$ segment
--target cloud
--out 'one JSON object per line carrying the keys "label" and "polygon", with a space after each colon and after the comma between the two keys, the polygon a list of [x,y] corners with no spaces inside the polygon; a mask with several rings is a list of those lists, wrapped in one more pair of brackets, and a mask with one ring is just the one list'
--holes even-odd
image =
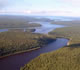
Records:
{"label": "cloud", "polygon": [[78,5],[80,6],[80,0],[57,0],[68,4],[71,4],[75,6],[79,6]]}
{"label": "cloud", "polygon": [[15,11],[10,10],[12,11],[0,11],[0,13],[5,14],[5,13],[8,14],[15,14],[19,15],[17,14],[28,15],[26,14],[30,15],[28,14],[33,15],[47,15],[51,16],[49,15],[54,16],[73,16],[78,17],[79,16],[80,18],[80,14],[76,12],[70,11],[59,11],[61,10],[53,11],[46,11],[34,10],[25,10],[23,11],[24,10],[20,11],[13,10]]}
{"label": "cloud", "polygon": [[53,11],[40,11],[38,10],[34,11],[30,10],[26,10],[26,11],[20,13],[28,14],[32,14],[33,16],[33,14],[38,15],[47,15],[51,16],[49,15],[54,16],[69,16],[80,17],[79,11],[77,14],[77,12],[69,11],[59,11],[61,10]]}
{"label": "cloud", "polygon": [[[0,0],[0,11],[1,15],[3,13],[7,14],[5,13],[15,13],[19,14],[17,13],[30,14],[39,14],[48,15],[46,14],[51,15],[58,15],[73,16],[80,16],[79,14],[80,12],[79,7],[80,9],[80,0],[43,0],[45,1],[41,0],[38,0],[38,3],[37,0]],[[43,1],[43,5],[42,3]],[[44,3],[45,2],[47,3]]]}
{"label": "cloud", "polygon": [[0,9],[2,9],[7,6],[9,5],[9,1],[11,0],[0,0]]}
{"label": "cloud", "polygon": [[80,1],[80,0],[58,0],[61,1],[68,2],[75,3],[79,3]]}

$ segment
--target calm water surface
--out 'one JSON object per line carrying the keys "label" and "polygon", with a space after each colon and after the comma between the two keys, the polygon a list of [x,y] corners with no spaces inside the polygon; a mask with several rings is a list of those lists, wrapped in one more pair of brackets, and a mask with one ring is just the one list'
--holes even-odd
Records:
{"label": "calm water surface", "polygon": [[[38,23],[42,25],[41,27],[32,27],[28,29],[36,29],[35,33],[48,34],[48,32],[49,32],[57,28],[65,27],[61,25],[52,24],[49,22],[29,22],[32,23]],[[9,30],[10,29],[23,29],[25,33],[26,29],[27,28],[9,28],[7,29],[0,29],[0,32],[5,32]]]}
{"label": "calm water surface", "polygon": [[20,70],[20,67],[24,66],[24,65],[34,58],[38,56],[42,53],[50,52],[58,49],[62,47],[67,45],[68,41],[67,39],[61,38],[56,38],[58,39],[54,42],[45,46],[44,47],[37,50],[36,50],[29,52],[24,53],[11,56],[4,58],[0,59],[0,70]]}
{"label": "calm water surface", "polygon": [[[42,53],[45,53],[53,51],[58,49],[67,45],[68,41],[67,39],[61,38],[57,38],[56,41],[53,42],[37,50],[36,50],[29,52],[18,54],[3,58],[0,59],[0,70],[20,70],[20,66],[21,68],[23,66],[34,58],[38,56]],[[57,28],[64,27],[64,26],[50,24],[49,22],[40,22],[41,25],[42,23],[42,27],[38,27],[34,28],[36,29],[35,33],[49,34],[47,33]],[[6,30],[8,29],[4,30],[0,30],[0,32],[8,31]]]}

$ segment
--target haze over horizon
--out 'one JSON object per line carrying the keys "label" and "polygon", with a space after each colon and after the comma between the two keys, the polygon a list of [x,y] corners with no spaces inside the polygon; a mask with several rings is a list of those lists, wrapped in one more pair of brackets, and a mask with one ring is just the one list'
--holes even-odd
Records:
{"label": "haze over horizon", "polygon": [[80,17],[80,8],[79,10],[80,6],[80,0],[15,0],[17,1],[13,0],[0,0],[0,14],[17,14],[32,15],[46,15],[51,16],[49,15],[53,16],[51,15],[56,16],[67,16]]}

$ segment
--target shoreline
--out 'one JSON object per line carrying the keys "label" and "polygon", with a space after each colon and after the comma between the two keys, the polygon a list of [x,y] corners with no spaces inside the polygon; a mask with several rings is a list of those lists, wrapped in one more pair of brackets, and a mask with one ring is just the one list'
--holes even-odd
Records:
{"label": "shoreline", "polygon": [[[80,56],[80,35],[79,37],[80,33],[79,31],[80,27],[80,23],[79,25],[77,25],[74,27],[75,26],[71,27],[63,28],[53,31],[52,30],[52,35],[53,35],[57,38],[58,37],[59,39],[59,37],[63,38],[61,37],[68,38],[69,41],[68,41],[67,45],[60,49],[60,50],[53,52],[41,55],[35,59],[32,59],[34,60],[28,63],[29,64],[26,63],[24,67],[23,66],[21,70],[25,70],[24,69],[26,70],[28,68],[30,70],[32,70],[33,67],[35,70],[39,68],[39,65],[40,67],[43,63],[43,67],[42,65],[41,70],[43,70],[44,68],[44,64],[46,66],[45,69],[45,70],[47,69],[51,69],[50,68],[53,69],[61,69],[65,70],[66,69],[75,70],[79,68],[80,66],[79,64],[80,58],[79,54]],[[54,67],[51,68],[51,65]],[[74,67],[77,66],[76,68]],[[51,62],[51,64],[49,63]],[[37,68],[36,66],[37,64]]]}
{"label": "shoreline", "polygon": [[[16,55],[29,52],[37,50],[41,48],[42,47],[37,47],[35,48],[34,48],[27,50],[17,52],[10,54],[2,56],[0,56],[0,59],[6,58],[7,57]],[[67,44],[68,47],[70,44],[70,39],[68,38],[60,37],[56,37],[56,39],[59,38],[63,38],[69,40],[69,42]],[[65,47],[65,46],[64,45],[64,47]]]}
{"label": "shoreline", "polygon": [[39,49],[41,48],[39,47],[31,49],[28,50],[22,51],[21,51],[10,54],[2,56],[0,56],[0,59],[6,58],[7,57],[16,55],[29,52]]}

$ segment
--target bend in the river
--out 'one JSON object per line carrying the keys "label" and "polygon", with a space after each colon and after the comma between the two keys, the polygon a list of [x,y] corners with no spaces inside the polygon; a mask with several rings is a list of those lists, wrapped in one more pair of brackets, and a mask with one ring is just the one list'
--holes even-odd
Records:
{"label": "bend in the river", "polygon": [[[62,47],[66,46],[69,40],[64,38],[57,38],[55,42],[53,42],[41,48],[33,51],[30,51],[31,52],[21,53],[21,54],[18,54],[0,59],[0,70],[19,70],[21,66],[24,66],[24,64],[28,63],[28,62],[34,58],[40,55],[40,54],[42,54],[42,53],[50,52],[56,50]],[[42,27],[36,28],[36,32],[35,33],[44,33],[44,34],[47,34],[50,31],[56,28],[60,28],[61,26],[60,27],[56,25],[55,27],[55,26],[49,23],[46,23],[46,22],[45,23],[41,23],[43,25]],[[57,26],[57,27],[56,26]],[[63,26],[62,26],[63,27]],[[41,29],[41,30],[40,29]]]}

